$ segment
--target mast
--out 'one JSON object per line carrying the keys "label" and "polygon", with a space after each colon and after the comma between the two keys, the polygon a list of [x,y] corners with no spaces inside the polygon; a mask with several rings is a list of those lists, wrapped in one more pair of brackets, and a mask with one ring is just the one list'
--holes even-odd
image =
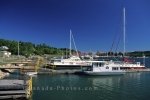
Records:
{"label": "mast", "polygon": [[72,55],[71,52],[71,41],[72,35],[71,37],[72,33],[71,28],[70,30],[70,50],[69,55],[71,56]]}
{"label": "mast", "polygon": [[73,35],[72,33],[73,44],[74,44],[77,55],[79,58],[79,55],[77,49],[75,42]]}
{"label": "mast", "polygon": [[77,55],[78,56],[79,56],[75,42],[74,37],[70,28],[70,56],[72,56],[71,50],[72,44],[72,40],[73,42],[73,44],[75,48]]}
{"label": "mast", "polygon": [[126,21],[125,16],[126,18],[125,9],[124,7],[123,9],[123,56],[125,56],[126,49],[125,45],[126,39],[126,29],[125,31],[126,27]]}
{"label": "mast", "polygon": [[145,67],[145,55],[143,51],[143,64]]}

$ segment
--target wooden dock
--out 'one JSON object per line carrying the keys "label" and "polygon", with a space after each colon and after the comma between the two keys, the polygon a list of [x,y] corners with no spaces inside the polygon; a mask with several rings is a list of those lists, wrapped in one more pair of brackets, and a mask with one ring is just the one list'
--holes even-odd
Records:
{"label": "wooden dock", "polygon": [[[38,72],[39,68],[42,66],[43,62],[43,58],[42,57],[38,57],[33,60],[21,61],[10,62],[6,64],[0,65],[0,70],[6,70],[4,69],[8,70],[11,69],[15,69],[19,70],[21,74],[24,74],[28,72]],[[0,78],[3,78],[4,76],[4,74],[3,76],[0,72]]]}
{"label": "wooden dock", "polygon": [[[31,97],[32,91],[32,77],[28,77],[30,76],[26,77],[23,77],[25,78],[21,80],[15,79],[1,79],[0,82],[0,99],[12,99],[10,100],[14,99],[16,100],[16,99],[20,100],[21,99],[27,99]],[[6,63],[0,65],[0,70],[9,69],[16,69],[20,71],[23,75],[27,72],[37,72],[41,65],[43,61],[42,58],[39,57],[29,62],[27,61],[20,62],[18,61]]]}
{"label": "wooden dock", "polygon": [[26,99],[30,98],[32,91],[32,77],[28,78],[30,79],[24,80],[19,80],[15,79],[15,80],[13,79],[9,80],[11,79],[7,80],[0,80],[0,99]]}

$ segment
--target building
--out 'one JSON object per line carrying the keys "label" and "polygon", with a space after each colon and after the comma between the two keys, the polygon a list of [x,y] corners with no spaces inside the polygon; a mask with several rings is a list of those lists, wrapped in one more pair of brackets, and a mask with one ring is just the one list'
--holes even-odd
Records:
{"label": "building", "polygon": [[11,56],[11,52],[8,51],[9,48],[6,46],[1,46],[0,49],[0,57],[10,57]]}

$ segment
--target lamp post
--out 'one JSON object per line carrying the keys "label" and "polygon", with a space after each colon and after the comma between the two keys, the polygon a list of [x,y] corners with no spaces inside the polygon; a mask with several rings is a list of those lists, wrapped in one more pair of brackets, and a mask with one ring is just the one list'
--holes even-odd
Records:
{"label": "lamp post", "polygon": [[20,56],[20,52],[19,41],[18,42],[18,58]]}

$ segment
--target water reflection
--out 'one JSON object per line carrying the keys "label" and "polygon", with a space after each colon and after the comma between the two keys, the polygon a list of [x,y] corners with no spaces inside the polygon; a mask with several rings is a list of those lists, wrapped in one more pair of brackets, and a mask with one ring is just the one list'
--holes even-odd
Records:
{"label": "water reflection", "polygon": [[93,87],[100,89],[102,89],[111,91],[115,88],[114,87],[116,88],[117,86],[119,89],[121,82],[121,78],[124,76],[109,76],[105,77],[102,76],[98,77],[92,77],[87,80],[91,81]]}
{"label": "water reflection", "polygon": [[[36,77],[33,78],[33,86],[38,87],[36,86],[43,87],[47,86],[55,88],[54,89],[55,90],[43,91],[34,91],[33,94],[33,100],[37,100],[50,98],[57,99],[74,100],[92,100],[94,97],[94,100],[98,100],[102,99],[109,100],[128,100],[126,99],[134,100],[138,100],[136,99],[142,100],[149,97],[150,81],[150,73],[127,73],[127,74],[119,76],[88,76],[68,75],[51,75],[53,76],[45,75],[40,75]],[[61,89],[60,87],[57,91],[57,86],[61,86],[65,88],[66,89]],[[72,91],[71,87],[75,87],[78,89],[73,90]],[[90,91],[85,87],[91,87]],[[93,90],[93,88],[97,88],[99,90]],[[68,87],[69,89],[69,90],[67,89]],[[85,88],[87,89],[85,90],[84,90]],[[39,97],[36,96],[39,95]],[[80,89],[77,88],[79,87]],[[70,99],[73,98],[75,99]]]}

